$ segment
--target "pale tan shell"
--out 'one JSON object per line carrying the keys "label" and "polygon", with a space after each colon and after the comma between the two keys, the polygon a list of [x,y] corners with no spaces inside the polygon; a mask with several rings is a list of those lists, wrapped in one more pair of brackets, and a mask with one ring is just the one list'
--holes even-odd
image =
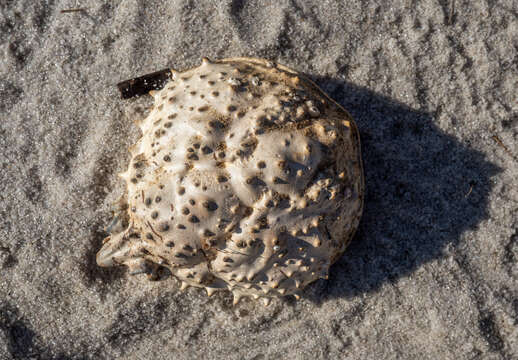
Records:
{"label": "pale tan shell", "polygon": [[120,176],[127,182],[128,226],[124,231],[110,235],[97,255],[99,266],[127,265],[132,273],[154,273],[159,266],[167,267],[185,286],[204,287],[210,296],[215,290],[228,289],[234,293],[236,303],[242,295],[262,299],[267,303],[272,296],[297,295],[302,288],[319,278],[327,278],[329,267],[343,252],[355,233],[362,212],[364,187],[358,130],[350,115],[306,77],[291,69],[262,59],[236,58],[213,61],[204,58],[199,67],[182,72],[173,71],[173,78],[159,91],[152,93],[156,101],[149,115],[140,125],[144,136],[130,149],[132,156],[129,169]]}

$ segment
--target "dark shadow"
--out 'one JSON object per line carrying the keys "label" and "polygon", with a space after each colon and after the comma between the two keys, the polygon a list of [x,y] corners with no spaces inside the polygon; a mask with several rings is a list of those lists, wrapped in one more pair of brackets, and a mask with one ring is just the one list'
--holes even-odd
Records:
{"label": "dark shadow", "polygon": [[35,352],[36,348],[35,341],[35,333],[30,327],[22,318],[19,313],[17,308],[6,302],[2,302],[0,305],[0,331],[2,331],[4,336],[7,341],[7,351],[14,359],[22,358],[26,358]]}
{"label": "dark shadow", "polygon": [[[11,359],[38,359],[45,360],[49,359],[62,360],[67,360],[71,358],[61,352],[53,353],[50,348],[39,342],[38,335],[31,327],[31,326],[21,314],[16,306],[0,299],[0,336],[3,336],[6,341],[6,353],[2,353],[2,349],[0,349],[0,357],[2,360],[6,356]],[[79,357],[76,353],[75,359],[82,359],[85,357]]]}
{"label": "dark shadow", "polygon": [[454,137],[443,132],[435,125],[437,114],[415,110],[365,89],[336,79],[313,77],[318,85],[351,113],[360,130],[366,183],[366,199],[364,211],[358,232],[346,252],[331,269],[328,281],[318,281],[304,293],[311,300],[318,303],[334,297],[352,297],[363,293],[374,292],[383,284],[411,274],[423,264],[441,256],[446,247],[457,245],[463,232],[474,228],[487,217],[488,196],[491,190],[491,177],[503,170],[488,161],[483,153],[469,148],[469,144],[462,144]]}

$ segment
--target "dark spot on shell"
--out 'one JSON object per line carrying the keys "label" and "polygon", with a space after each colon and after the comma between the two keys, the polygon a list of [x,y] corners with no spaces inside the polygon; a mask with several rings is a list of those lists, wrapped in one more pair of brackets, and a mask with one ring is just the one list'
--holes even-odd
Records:
{"label": "dark spot on shell", "polygon": [[223,129],[225,126],[226,125],[222,122],[218,120],[213,120],[209,121],[208,125],[213,128],[218,129]]}
{"label": "dark spot on shell", "polygon": [[159,230],[163,232],[168,231],[170,227],[168,223],[163,223],[159,226]]}
{"label": "dark spot on shell", "polygon": [[152,212],[151,217],[151,218],[156,219],[158,217],[158,213],[159,212],[156,211]]}
{"label": "dark spot on shell", "polygon": [[190,199],[189,202],[191,205],[195,205],[195,203],[196,203],[194,199]]}
{"label": "dark spot on shell", "polygon": [[191,215],[188,220],[190,221],[188,222],[194,223],[198,223],[199,221],[198,217],[194,215]]}
{"label": "dark spot on shell", "polygon": [[218,207],[217,203],[211,200],[207,200],[209,201],[204,201],[202,205],[207,209],[210,211],[214,211],[218,209]]}
{"label": "dark spot on shell", "polygon": [[243,215],[245,217],[249,217],[253,212],[253,208],[249,207],[245,207],[245,209]]}
{"label": "dark spot on shell", "polygon": [[248,184],[252,186],[258,187],[262,187],[266,186],[266,183],[260,178],[256,176],[254,176],[252,177],[247,179],[246,182]]}
{"label": "dark spot on shell", "polygon": [[175,246],[174,242],[173,241],[169,241],[165,244],[167,247],[171,247],[171,248]]}
{"label": "dark spot on shell", "polygon": [[288,184],[288,182],[278,177],[275,177],[273,181],[276,184]]}
{"label": "dark spot on shell", "polygon": [[186,207],[185,206],[182,210],[182,214],[186,215],[190,214],[190,210]]}

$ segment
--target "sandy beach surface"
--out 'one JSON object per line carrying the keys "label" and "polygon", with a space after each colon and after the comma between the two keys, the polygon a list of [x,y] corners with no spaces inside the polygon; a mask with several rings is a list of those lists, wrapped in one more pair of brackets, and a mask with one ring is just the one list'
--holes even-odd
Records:
{"label": "sandy beach surface", "polygon": [[[0,0],[0,359],[512,359],[518,359],[518,3],[514,0],[359,1],[279,0],[274,1]],[[366,205],[359,232],[342,258],[331,269],[329,280],[320,280],[308,287],[299,302],[290,297],[273,301],[268,307],[248,299],[233,307],[231,294],[223,291],[209,297],[201,289],[180,290],[177,280],[148,281],[145,276],[129,276],[125,268],[100,269],[94,260],[112,217],[112,203],[123,193],[123,182],[116,176],[129,165],[128,147],[141,136],[133,121],[144,118],[152,97],[122,100],[115,85],[120,81],[169,67],[182,70],[199,64],[202,56],[216,58],[247,56],[267,58],[306,73],[354,116],[361,133],[366,181]]]}

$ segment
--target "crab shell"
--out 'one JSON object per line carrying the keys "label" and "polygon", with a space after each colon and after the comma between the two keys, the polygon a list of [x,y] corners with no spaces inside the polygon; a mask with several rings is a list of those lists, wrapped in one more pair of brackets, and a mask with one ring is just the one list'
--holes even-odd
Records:
{"label": "crab shell", "polygon": [[153,279],[158,268],[165,267],[181,282],[182,289],[188,286],[205,288],[209,296],[217,290],[227,289],[233,292],[235,304],[243,296],[262,298],[266,305],[273,296],[298,295],[306,285],[320,278],[327,278],[330,265],[339,258],[354,235],[362,213],[364,183],[358,130],[350,115],[309,79],[296,71],[263,59],[233,58],[213,61],[203,57],[201,66],[182,72],[172,71],[171,79],[162,90],[149,93],[156,99],[150,114],[139,125],[144,136],[130,149],[132,157],[128,170],[120,175],[128,184],[124,200],[127,209],[122,215],[126,228],[107,237],[97,256],[99,266],[128,265],[131,274],[146,273]]}

